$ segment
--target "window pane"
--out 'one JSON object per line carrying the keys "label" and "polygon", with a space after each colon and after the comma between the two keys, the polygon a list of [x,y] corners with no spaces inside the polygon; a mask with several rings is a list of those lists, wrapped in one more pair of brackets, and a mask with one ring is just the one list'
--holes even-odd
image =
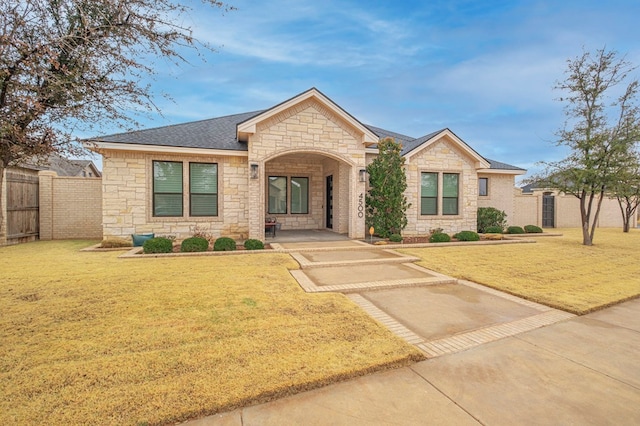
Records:
{"label": "window pane", "polygon": [[154,194],[154,216],[183,216],[183,199],[182,194]]}
{"label": "window pane", "polygon": [[437,197],[437,173],[421,173],[421,197]]}
{"label": "window pane", "polygon": [[421,199],[421,214],[424,215],[436,215],[437,213],[437,198],[434,197],[430,198],[424,197],[422,198]]}
{"label": "window pane", "polygon": [[183,189],[182,172],[182,162],[167,162],[153,161],[154,171],[154,193],[182,193]]}
{"label": "window pane", "polygon": [[191,194],[191,216],[218,216],[217,195],[203,194]]}
{"label": "window pane", "polygon": [[479,195],[482,196],[487,196],[488,194],[488,178],[479,178],[478,182],[479,184]]}
{"label": "window pane", "polygon": [[286,177],[270,176],[268,180],[268,213],[273,214],[287,214],[287,181]]}
{"label": "window pane", "polygon": [[458,197],[458,180],[459,174],[445,173],[443,175],[443,197]]}
{"label": "window pane", "polygon": [[217,164],[213,163],[190,163],[190,216],[218,216],[217,174]]}
{"label": "window pane", "polygon": [[190,183],[191,193],[198,193],[217,194],[217,164],[190,163]]}
{"label": "window pane", "polygon": [[458,199],[456,198],[443,198],[443,214],[446,215],[457,215],[458,213]]}
{"label": "window pane", "polygon": [[182,173],[183,167],[181,162],[171,162],[153,161],[153,216],[183,216],[183,177]]}
{"label": "window pane", "polygon": [[309,179],[305,177],[291,177],[291,213],[296,214],[308,214],[308,183]]}

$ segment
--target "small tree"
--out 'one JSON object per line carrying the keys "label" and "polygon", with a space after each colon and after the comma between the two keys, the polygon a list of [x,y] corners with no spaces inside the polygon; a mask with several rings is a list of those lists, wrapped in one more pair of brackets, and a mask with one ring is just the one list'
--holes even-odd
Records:
{"label": "small tree", "polygon": [[559,100],[568,102],[565,108],[567,119],[563,128],[557,134],[559,138],[557,144],[567,146],[570,150],[568,157],[556,162],[542,163],[547,166],[544,176],[534,178],[550,188],[554,188],[578,198],[582,225],[583,245],[592,245],[601,205],[607,191],[614,186],[617,176],[635,143],[633,129],[638,121],[638,109],[636,103],[638,80],[632,80],[621,91],[618,86],[626,83],[628,75],[634,68],[624,58],[619,59],[616,52],[601,49],[592,54],[587,52],[567,62],[567,77],[565,81],[556,84],[555,88],[565,92],[567,96]]}
{"label": "small tree", "polygon": [[404,168],[405,159],[401,154],[401,145],[391,138],[386,138],[379,141],[378,146],[379,154],[367,168],[369,176],[369,191],[366,197],[366,218],[367,226],[373,226],[377,234],[383,237],[387,237],[392,234],[400,234],[407,224],[406,211],[410,206],[404,194],[407,186]]}

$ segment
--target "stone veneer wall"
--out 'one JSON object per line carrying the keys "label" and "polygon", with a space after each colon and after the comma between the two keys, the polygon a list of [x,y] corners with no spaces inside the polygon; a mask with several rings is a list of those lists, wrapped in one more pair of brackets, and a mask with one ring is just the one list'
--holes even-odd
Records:
{"label": "stone veneer wall", "polygon": [[[282,229],[318,229],[323,227],[323,192],[324,184],[323,182],[322,163],[315,162],[310,160],[287,161],[286,156],[268,162],[266,168],[266,176],[283,176],[287,177],[287,208],[289,211],[291,198],[290,189],[290,177],[305,177],[309,178],[309,214],[276,214],[266,213],[267,216],[272,216],[277,218],[278,222],[282,224]],[[265,179],[265,191],[268,191],[268,184]]]}
{"label": "stone veneer wall", "polygon": [[[266,170],[270,160],[282,155],[300,153],[313,153],[340,161],[338,177],[334,173],[334,195],[337,191],[338,210],[334,207],[334,232],[348,232],[352,238],[363,236],[364,218],[351,213],[360,193],[364,193],[364,183],[356,182],[352,176],[356,176],[359,169],[365,167],[364,147],[361,136],[331,110],[313,99],[308,99],[258,124],[255,134],[251,135],[248,142],[249,152],[249,164],[258,164],[259,170]],[[264,238],[263,219],[266,213],[264,191],[254,191],[265,187],[266,173],[260,172],[260,179],[250,182],[250,204],[252,211],[250,218],[250,235],[254,238]],[[325,170],[322,175],[327,175]]]}
{"label": "stone veneer wall", "polygon": [[[248,170],[246,157],[175,155],[125,152],[119,151],[105,151],[103,157],[103,235],[128,238],[132,233],[153,233],[161,235],[175,235],[179,240],[192,235],[194,226],[206,229],[216,237],[225,236],[237,239],[245,239],[248,235],[247,203],[248,197]],[[185,217],[153,217],[152,212],[152,161],[153,161],[183,161],[184,203]],[[189,195],[188,191],[189,173],[188,162],[218,163],[218,198],[219,209],[217,217],[188,217]]]}
{"label": "stone veneer wall", "polygon": [[[453,233],[465,230],[476,230],[476,224],[478,200],[477,181],[477,174],[473,163],[449,141],[445,139],[441,139],[412,156],[406,163],[407,171],[407,187],[406,195],[411,207],[407,213],[408,224],[404,231],[404,235],[427,235],[431,229],[441,228],[447,233]],[[421,172],[444,172],[459,173],[459,215],[451,216],[438,214],[434,216],[420,215],[420,200]],[[439,175],[439,197],[441,194],[441,175]],[[440,203],[437,211],[442,212]]]}
{"label": "stone veneer wall", "polygon": [[513,175],[479,173],[478,178],[484,177],[488,178],[488,196],[478,196],[478,207],[493,207],[506,213],[507,217],[506,219],[508,224],[516,224],[515,219],[515,199],[514,195],[515,181],[515,176]]}

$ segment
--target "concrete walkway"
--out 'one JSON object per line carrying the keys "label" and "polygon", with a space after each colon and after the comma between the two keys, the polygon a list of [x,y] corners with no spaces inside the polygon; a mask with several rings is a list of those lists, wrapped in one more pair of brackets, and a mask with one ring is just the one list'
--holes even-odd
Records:
{"label": "concrete walkway", "polygon": [[[487,424],[492,425],[547,424],[640,424],[640,299],[584,316],[578,317],[468,282],[455,280],[412,265],[412,260],[390,250],[365,256],[342,245],[333,251],[305,252],[305,247],[292,255],[304,269],[291,272],[306,291],[342,291],[375,319],[424,352],[429,359],[405,368],[374,374],[279,400],[189,422],[190,426],[215,425],[346,425]],[[385,265],[370,276],[363,276],[366,267]],[[348,274],[357,267],[365,268]]]}

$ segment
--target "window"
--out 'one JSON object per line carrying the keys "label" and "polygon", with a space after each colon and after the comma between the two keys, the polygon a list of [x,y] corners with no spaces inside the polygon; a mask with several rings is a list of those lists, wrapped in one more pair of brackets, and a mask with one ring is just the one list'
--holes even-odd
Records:
{"label": "window", "polygon": [[485,178],[479,178],[478,181],[479,188],[478,189],[479,196],[487,196],[488,194],[488,178],[484,177]]}
{"label": "window", "polygon": [[291,214],[308,214],[308,189],[309,177],[291,177]]}
{"label": "window", "polygon": [[183,216],[183,162],[153,161],[153,216]]}
{"label": "window", "polygon": [[213,163],[190,163],[190,216],[218,216],[218,183],[217,174],[218,176],[217,164]]}
{"label": "window", "polygon": [[421,175],[421,215],[437,215],[438,213],[437,203],[438,193],[438,173],[431,173],[423,172]]}
{"label": "window", "polygon": [[282,176],[269,176],[268,181],[268,214],[287,214],[287,178]]}
{"label": "window", "polygon": [[442,210],[444,215],[457,215],[458,213],[459,178],[459,174],[455,173],[443,173],[443,199]]}

